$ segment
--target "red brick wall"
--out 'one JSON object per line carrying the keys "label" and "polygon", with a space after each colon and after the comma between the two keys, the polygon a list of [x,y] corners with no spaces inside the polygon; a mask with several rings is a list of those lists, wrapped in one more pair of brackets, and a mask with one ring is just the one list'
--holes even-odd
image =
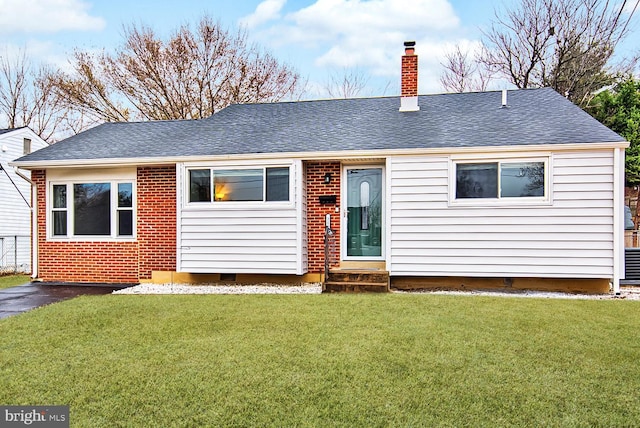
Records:
{"label": "red brick wall", "polygon": [[[308,230],[309,248],[308,252],[309,272],[313,273],[324,272],[324,249],[325,215],[331,213],[331,228],[336,231],[334,238],[334,254],[330,257],[334,265],[339,264],[340,244],[340,213],[335,213],[335,208],[340,206],[340,187],[341,167],[340,162],[325,161],[321,162],[306,162],[308,213]],[[335,195],[337,199],[336,204],[319,204],[320,195]],[[332,176],[330,184],[324,184],[324,175],[330,172]]]}
{"label": "red brick wall", "polygon": [[46,172],[41,170],[32,172],[32,179],[37,186],[38,259],[38,278],[48,282],[88,282],[137,283],[139,279],[150,278],[152,270],[175,270],[176,264],[176,182],[175,166],[153,167],[138,168],[137,199],[137,242],[110,242],[90,241],[80,242],[46,241]]}
{"label": "red brick wall", "polygon": [[176,271],[176,248],[177,244],[176,227],[177,220],[176,213],[176,169],[175,165],[163,167],[144,167],[138,168],[137,179],[138,228],[139,256],[139,271],[140,279],[150,279],[152,271]]}
{"label": "red brick wall", "polygon": [[80,242],[46,241],[46,174],[44,170],[32,171],[32,179],[37,187],[38,251],[38,278],[48,282],[92,282],[133,283],[138,282],[138,242]]}

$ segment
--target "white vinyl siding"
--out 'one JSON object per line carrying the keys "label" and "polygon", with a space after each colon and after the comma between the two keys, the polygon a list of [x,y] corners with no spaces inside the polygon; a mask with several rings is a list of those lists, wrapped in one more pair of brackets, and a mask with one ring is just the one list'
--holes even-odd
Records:
{"label": "white vinyl siding", "polygon": [[549,163],[550,201],[538,205],[462,206],[449,206],[449,157],[395,158],[390,160],[390,253],[389,268],[392,275],[424,276],[527,277],[613,278],[613,150],[588,152],[570,152],[553,154]]}
{"label": "white vinyl siding", "polygon": [[[299,204],[303,198],[301,162],[290,161],[284,166],[290,166],[290,202],[241,202],[189,204],[185,194],[187,187],[184,182],[178,184],[181,193],[178,219],[179,223],[179,270],[183,272],[200,273],[277,274],[301,274],[306,272],[303,262],[306,258],[304,236],[302,232],[303,208]],[[256,164],[226,164],[206,163],[196,167],[214,168],[249,167]],[[183,172],[197,166],[188,165],[183,167]],[[188,173],[182,172],[179,177],[188,177]],[[282,162],[273,166],[283,166]]]}
{"label": "white vinyl siding", "polygon": [[[23,156],[24,144],[24,138],[31,139],[31,152],[46,147],[46,143],[39,138],[28,128],[23,128],[0,134],[0,163],[5,171],[0,171],[0,271],[6,270],[13,271],[17,265],[19,272],[31,272],[31,222],[32,218],[30,205],[32,194],[31,185],[15,173],[13,168],[8,163]],[[20,170],[25,176],[30,177],[30,171]],[[17,251],[17,264],[16,261],[16,249]],[[11,182],[13,181],[18,189]]]}

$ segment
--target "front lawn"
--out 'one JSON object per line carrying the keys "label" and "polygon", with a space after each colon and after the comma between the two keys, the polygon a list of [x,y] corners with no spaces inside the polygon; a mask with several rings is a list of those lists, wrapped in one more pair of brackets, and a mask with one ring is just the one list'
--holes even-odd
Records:
{"label": "front lawn", "polygon": [[85,296],[0,320],[0,405],[70,404],[71,426],[375,426],[633,426],[640,420],[640,302],[392,294],[384,295],[263,295]]}
{"label": "front lawn", "polygon": [[7,288],[28,283],[32,279],[27,275],[15,274],[13,275],[0,275],[0,289]]}

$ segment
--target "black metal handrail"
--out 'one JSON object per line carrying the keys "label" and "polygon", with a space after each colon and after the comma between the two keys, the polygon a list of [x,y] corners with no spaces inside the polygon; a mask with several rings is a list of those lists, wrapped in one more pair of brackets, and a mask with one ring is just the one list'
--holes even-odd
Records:
{"label": "black metal handrail", "polygon": [[335,248],[335,231],[331,227],[331,215],[326,213],[325,222],[324,247],[324,274],[323,283],[326,283],[329,275],[329,271],[333,261],[333,257],[336,253]]}
{"label": "black metal handrail", "polygon": [[335,245],[335,232],[328,226],[325,227],[324,246],[324,277],[323,282],[327,283],[326,282],[329,274],[329,270],[332,263],[332,256],[334,252],[333,250]]}

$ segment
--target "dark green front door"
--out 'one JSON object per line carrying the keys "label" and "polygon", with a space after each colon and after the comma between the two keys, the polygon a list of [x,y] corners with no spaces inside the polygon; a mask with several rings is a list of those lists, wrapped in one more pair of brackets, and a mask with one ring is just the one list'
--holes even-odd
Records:
{"label": "dark green front door", "polygon": [[347,220],[346,254],[347,258],[360,258],[379,259],[382,255],[382,227],[383,207],[382,200],[383,192],[382,188],[383,176],[383,167],[373,167],[359,168],[345,168],[346,178]]}

